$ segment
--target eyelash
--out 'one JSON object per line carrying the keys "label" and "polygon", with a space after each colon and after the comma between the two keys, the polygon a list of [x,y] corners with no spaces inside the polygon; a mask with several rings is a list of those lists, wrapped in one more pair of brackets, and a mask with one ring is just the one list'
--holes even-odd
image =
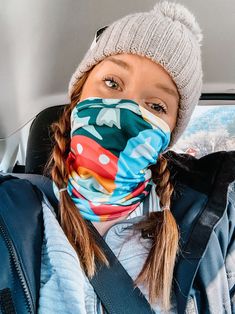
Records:
{"label": "eyelash", "polygon": [[[156,106],[158,106],[162,109],[160,110],[166,114],[167,112],[165,108],[165,107],[162,106],[161,103],[151,103],[152,106],[149,107],[155,111],[160,112],[154,108],[156,108]],[[117,81],[112,77],[105,77],[101,80],[105,82],[104,83],[107,81],[111,81],[119,85]],[[111,87],[110,87],[105,84],[107,88],[113,88]]]}

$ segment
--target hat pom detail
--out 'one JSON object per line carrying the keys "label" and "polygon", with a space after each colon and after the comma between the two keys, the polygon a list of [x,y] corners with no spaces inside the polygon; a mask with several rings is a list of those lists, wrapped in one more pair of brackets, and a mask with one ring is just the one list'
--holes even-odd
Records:
{"label": "hat pom detail", "polygon": [[152,9],[152,13],[162,13],[165,17],[169,17],[170,18],[174,21],[178,21],[183,24],[193,33],[197,40],[200,46],[202,41],[203,37],[201,29],[194,16],[188,9],[181,4],[173,2],[163,1],[155,4],[154,8]]}

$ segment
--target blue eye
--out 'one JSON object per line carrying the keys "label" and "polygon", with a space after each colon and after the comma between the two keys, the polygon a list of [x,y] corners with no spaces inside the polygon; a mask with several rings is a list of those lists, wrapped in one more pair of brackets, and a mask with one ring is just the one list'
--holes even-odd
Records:
{"label": "blue eye", "polygon": [[[116,81],[115,80],[113,77],[106,77],[102,80],[105,82],[108,82],[108,81],[113,83],[119,86],[118,82]],[[109,86],[105,83],[106,87],[107,85],[108,87],[113,89],[113,87],[111,86]],[[114,89],[116,89],[115,87]]]}

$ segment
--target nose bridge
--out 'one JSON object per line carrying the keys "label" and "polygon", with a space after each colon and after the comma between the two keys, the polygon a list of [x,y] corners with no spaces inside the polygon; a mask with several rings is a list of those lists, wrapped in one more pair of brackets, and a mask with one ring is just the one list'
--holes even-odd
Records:
{"label": "nose bridge", "polygon": [[143,106],[143,105],[145,101],[146,100],[137,97],[136,98],[134,94],[134,96],[128,95],[130,96],[126,96],[125,99],[131,100],[136,102],[139,106]]}
{"label": "nose bridge", "polygon": [[141,84],[140,84],[135,81],[135,83],[134,81],[130,87],[126,90],[125,97],[126,99],[130,99],[135,101],[136,102],[140,105],[142,105],[145,100],[143,97],[143,94]]}
{"label": "nose bridge", "polygon": [[135,98],[137,97],[131,99],[133,100],[137,103],[138,103],[139,106],[143,106],[144,100],[145,99],[139,98]]}

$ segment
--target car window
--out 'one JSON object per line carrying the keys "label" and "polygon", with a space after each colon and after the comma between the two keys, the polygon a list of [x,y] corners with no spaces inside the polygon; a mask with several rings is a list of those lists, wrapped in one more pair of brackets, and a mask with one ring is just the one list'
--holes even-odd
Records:
{"label": "car window", "polygon": [[235,105],[231,105],[201,106],[200,105],[196,107],[189,123],[181,138],[179,140],[172,148],[175,151],[181,153],[187,153],[199,158],[207,154],[222,150],[226,150],[226,151],[235,149]]}

